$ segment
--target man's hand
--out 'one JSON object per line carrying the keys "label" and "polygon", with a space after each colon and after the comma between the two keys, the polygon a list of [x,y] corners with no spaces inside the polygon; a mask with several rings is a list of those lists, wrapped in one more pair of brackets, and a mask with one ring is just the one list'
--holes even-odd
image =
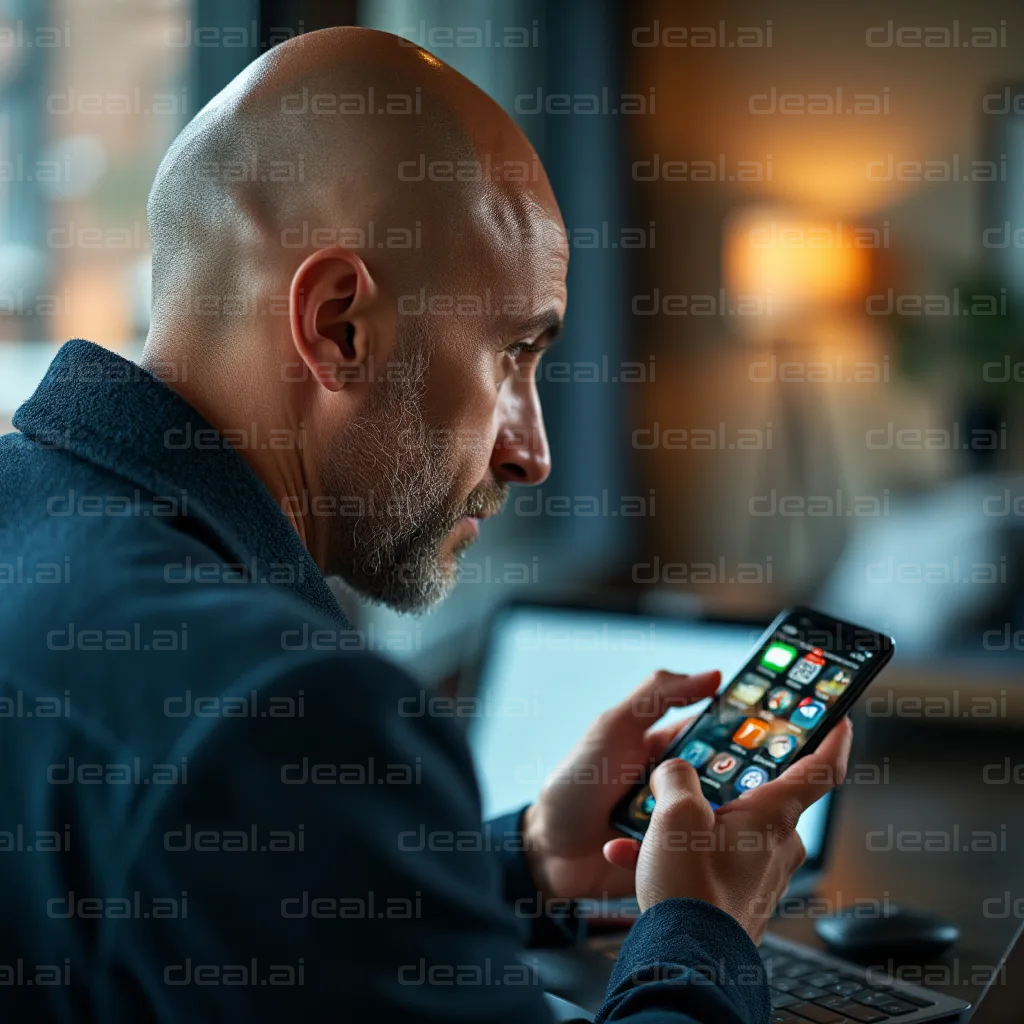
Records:
{"label": "man's hand", "polygon": [[695,768],[676,757],[660,765],[651,776],[651,789],[657,803],[642,845],[628,838],[615,839],[604,846],[607,859],[624,871],[635,869],[637,898],[642,909],[670,897],[692,897],[714,904],[735,917],[755,942],[759,941],[776,904],[806,854],[795,829],[798,818],[810,805],[844,779],[852,736],[852,724],[846,718],[830,732],[817,751],[798,761],[773,781],[748,792],[714,812],[703,795]]}
{"label": "man's hand", "polygon": [[682,727],[680,722],[652,729],[668,708],[688,705],[715,694],[721,678],[718,671],[689,676],[659,670],[625,700],[600,716],[581,740],[547,780],[536,803],[527,810],[524,822],[528,860],[534,880],[547,898],[616,898],[633,894],[635,861],[611,862],[602,854],[602,847],[618,834],[608,823],[616,802],[644,777]]}

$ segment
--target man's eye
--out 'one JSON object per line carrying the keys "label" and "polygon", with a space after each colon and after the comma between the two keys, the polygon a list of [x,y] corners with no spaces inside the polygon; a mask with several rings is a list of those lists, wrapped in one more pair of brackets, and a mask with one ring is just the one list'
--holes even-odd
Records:
{"label": "man's eye", "polygon": [[510,355],[513,359],[516,358],[524,352],[532,353],[540,351],[533,345],[526,342],[518,342],[505,349],[505,352]]}

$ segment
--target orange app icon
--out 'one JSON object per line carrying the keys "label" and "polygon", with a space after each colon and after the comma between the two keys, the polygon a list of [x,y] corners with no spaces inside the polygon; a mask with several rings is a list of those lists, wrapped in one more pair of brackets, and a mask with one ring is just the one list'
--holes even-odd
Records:
{"label": "orange app icon", "polygon": [[760,718],[748,717],[732,735],[732,741],[747,749],[752,749],[761,745],[769,732],[769,724]]}

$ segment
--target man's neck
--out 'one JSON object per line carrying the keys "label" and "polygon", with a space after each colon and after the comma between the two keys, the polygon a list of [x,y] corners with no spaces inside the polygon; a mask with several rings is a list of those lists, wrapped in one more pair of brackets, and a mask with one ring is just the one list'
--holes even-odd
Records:
{"label": "man's neck", "polygon": [[317,517],[310,511],[317,507],[320,496],[319,483],[307,459],[305,425],[299,420],[248,400],[244,390],[232,385],[209,361],[196,359],[151,331],[139,364],[174,391],[221,433],[224,446],[233,448],[249,465],[267,488],[322,572],[326,562],[326,537],[316,530]]}

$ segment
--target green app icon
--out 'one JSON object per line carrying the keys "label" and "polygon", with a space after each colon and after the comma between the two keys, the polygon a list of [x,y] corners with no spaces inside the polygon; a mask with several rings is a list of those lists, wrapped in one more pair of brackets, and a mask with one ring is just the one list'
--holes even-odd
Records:
{"label": "green app icon", "polygon": [[763,666],[774,672],[780,672],[786,669],[796,657],[797,651],[793,646],[779,642],[773,642],[764,653],[761,660]]}

